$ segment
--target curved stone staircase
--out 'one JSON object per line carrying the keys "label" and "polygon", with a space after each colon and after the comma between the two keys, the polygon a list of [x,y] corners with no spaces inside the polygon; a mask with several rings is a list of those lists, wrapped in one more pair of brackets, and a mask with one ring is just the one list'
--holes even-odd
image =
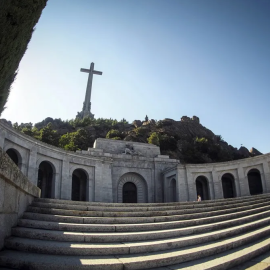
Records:
{"label": "curved stone staircase", "polygon": [[36,199],[18,222],[18,226],[12,229],[12,236],[6,239],[4,251],[0,252],[0,266],[18,269],[113,269],[121,270],[136,269],[229,269],[268,251],[270,247],[270,194],[212,201],[178,203],[148,204],[116,204],[83,202],[49,199]]}

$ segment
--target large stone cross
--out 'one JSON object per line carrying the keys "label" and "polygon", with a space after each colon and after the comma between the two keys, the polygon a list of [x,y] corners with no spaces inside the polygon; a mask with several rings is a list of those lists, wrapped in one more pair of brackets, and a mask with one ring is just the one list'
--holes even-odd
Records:
{"label": "large stone cross", "polygon": [[86,90],[85,99],[83,106],[82,115],[83,113],[82,118],[86,116],[93,116],[91,113],[91,92],[92,88],[93,74],[100,75],[102,75],[102,72],[94,70],[94,63],[92,62],[90,66],[90,69],[87,69],[81,68],[80,71],[83,72],[89,73],[87,86]]}

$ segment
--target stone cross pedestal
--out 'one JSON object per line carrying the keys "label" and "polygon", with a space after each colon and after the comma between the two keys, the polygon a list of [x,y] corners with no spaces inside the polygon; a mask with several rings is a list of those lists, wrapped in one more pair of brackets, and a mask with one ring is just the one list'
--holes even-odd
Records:
{"label": "stone cross pedestal", "polygon": [[82,111],[77,114],[76,118],[80,118],[83,119],[83,118],[88,116],[92,118],[94,118],[94,116],[91,112],[91,94],[92,88],[93,74],[100,75],[102,75],[102,72],[94,70],[94,63],[92,62],[89,69],[80,68],[82,69],[79,71],[89,73],[88,78],[87,88],[86,89],[85,100],[83,104],[83,108]]}

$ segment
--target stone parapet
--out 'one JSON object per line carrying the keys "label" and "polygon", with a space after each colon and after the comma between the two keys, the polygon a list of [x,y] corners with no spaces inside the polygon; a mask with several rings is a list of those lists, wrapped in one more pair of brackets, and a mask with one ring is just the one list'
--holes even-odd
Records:
{"label": "stone parapet", "polygon": [[18,219],[23,213],[34,198],[40,197],[40,189],[32,183],[26,177],[4,151],[0,147],[0,251],[3,247],[4,239],[11,234],[11,228],[16,225]]}

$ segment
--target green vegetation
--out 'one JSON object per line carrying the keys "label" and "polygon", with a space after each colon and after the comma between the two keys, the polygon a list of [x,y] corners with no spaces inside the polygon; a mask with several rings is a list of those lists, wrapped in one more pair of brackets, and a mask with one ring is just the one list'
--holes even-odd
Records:
{"label": "green vegetation", "polygon": [[158,133],[154,132],[153,132],[147,140],[148,140],[148,143],[153,144],[159,146],[160,144],[159,136]]}
{"label": "green vegetation", "polygon": [[120,135],[121,135],[119,130],[113,129],[111,130],[107,133],[106,138],[111,139],[119,138],[121,141]]}
{"label": "green vegetation", "polygon": [[143,125],[139,127],[129,124],[124,118],[120,121],[113,119],[102,119],[104,118],[94,119],[89,118],[66,120],[48,118],[34,125],[31,123],[21,123],[23,124],[14,123],[13,127],[23,133],[44,142],[70,151],[85,150],[93,146],[94,141],[98,138],[103,138],[148,143],[159,146],[162,154],[178,159],[183,163],[201,163],[227,161],[242,158],[244,158],[237,149],[227,144],[220,135],[216,135],[195,121],[185,122],[168,119],[157,121],[144,121]]}
{"label": "green vegetation", "polygon": [[9,94],[11,85],[16,77],[18,66],[27,48],[27,46],[31,38],[34,28],[40,17],[42,11],[46,4],[47,0],[2,0],[0,3],[0,27],[1,31],[0,40],[0,116],[3,111]]}

